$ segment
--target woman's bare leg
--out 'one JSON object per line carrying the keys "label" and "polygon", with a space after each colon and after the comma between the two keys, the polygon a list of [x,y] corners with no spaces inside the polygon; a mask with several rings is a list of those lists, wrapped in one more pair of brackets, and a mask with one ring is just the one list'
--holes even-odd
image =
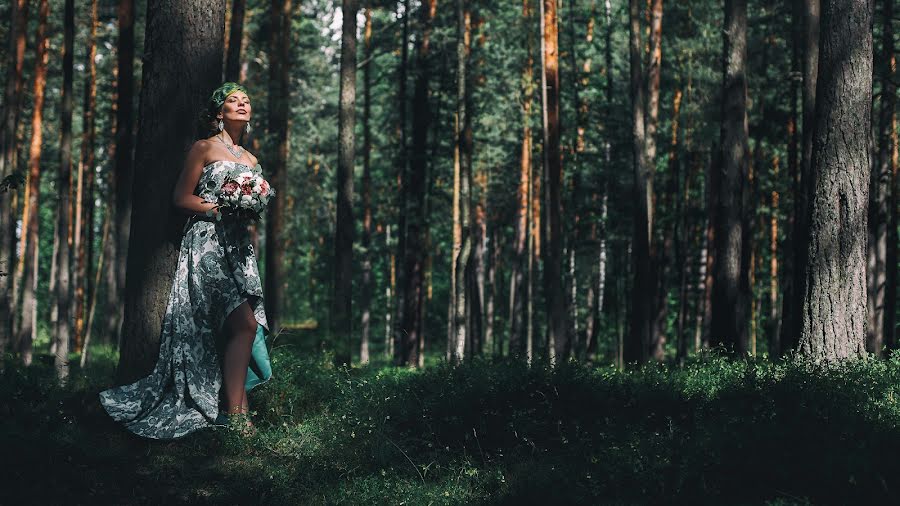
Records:
{"label": "woman's bare leg", "polygon": [[225,398],[227,405],[226,412],[230,414],[248,412],[248,408],[245,385],[249,361],[257,327],[257,323],[249,303],[245,301],[240,305],[226,318],[225,325],[227,341],[225,347],[223,367]]}

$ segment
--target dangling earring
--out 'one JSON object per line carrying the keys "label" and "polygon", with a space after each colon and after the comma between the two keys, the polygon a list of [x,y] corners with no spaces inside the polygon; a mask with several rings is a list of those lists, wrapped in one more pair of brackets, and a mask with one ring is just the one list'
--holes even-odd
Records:
{"label": "dangling earring", "polygon": [[250,134],[252,130],[250,122],[248,121],[245,127],[245,134],[249,135]]}
{"label": "dangling earring", "polygon": [[224,129],[224,125],[222,120],[220,119],[217,124],[218,130],[221,131]]}

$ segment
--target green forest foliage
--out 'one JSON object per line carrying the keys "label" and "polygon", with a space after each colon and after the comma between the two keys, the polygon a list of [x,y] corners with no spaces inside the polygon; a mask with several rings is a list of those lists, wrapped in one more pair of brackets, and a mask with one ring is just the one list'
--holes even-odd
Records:
{"label": "green forest foliage", "polygon": [[306,338],[273,349],[274,380],[250,394],[259,433],[248,439],[212,428],[171,443],[139,439],[108,419],[94,400],[115,366],[116,354],[98,349],[88,370],[74,370],[69,386],[58,387],[51,361],[38,359],[30,369],[8,360],[0,378],[0,444],[13,459],[0,479],[5,500],[18,503],[60,503],[75,498],[105,503],[422,504],[755,504],[894,503],[900,489],[897,453],[900,448],[900,360],[860,361],[838,368],[792,362],[775,365],[767,361],[733,361],[705,354],[681,368],[655,367],[624,373],[608,368],[593,369],[574,364],[552,368],[511,361],[474,360],[457,367],[441,365],[416,371],[389,367],[333,368],[330,356],[309,352]]}

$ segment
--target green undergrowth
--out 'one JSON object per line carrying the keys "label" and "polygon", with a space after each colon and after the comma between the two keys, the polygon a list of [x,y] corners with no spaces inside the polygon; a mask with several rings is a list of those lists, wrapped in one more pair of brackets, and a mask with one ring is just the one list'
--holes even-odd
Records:
{"label": "green undergrowth", "polygon": [[900,360],[866,360],[831,368],[808,364],[735,361],[708,355],[681,368],[660,365],[627,372],[569,364],[554,368],[511,361],[475,360],[454,368],[442,363],[419,371],[379,367],[334,368],[326,356],[302,356],[286,346],[273,350],[274,379],[250,393],[258,434],[248,440],[213,428],[170,443],[135,438],[107,419],[95,396],[113,377],[115,353],[97,352],[86,371],[74,370],[66,387],[56,386],[51,357],[40,356],[26,369],[7,359],[0,380],[0,442],[7,470],[0,474],[0,504],[84,504],[215,503],[244,504],[746,504],[899,503],[900,491]]}

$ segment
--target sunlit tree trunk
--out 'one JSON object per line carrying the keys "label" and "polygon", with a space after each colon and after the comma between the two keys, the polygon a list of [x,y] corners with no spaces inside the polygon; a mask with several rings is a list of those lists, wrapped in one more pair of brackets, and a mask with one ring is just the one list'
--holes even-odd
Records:
{"label": "sunlit tree trunk", "polygon": [[546,225],[548,243],[544,253],[544,283],[547,300],[548,332],[547,351],[550,362],[555,364],[557,356],[562,359],[567,348],[565,296],[563,285],[562,268],[563,254],[561,214],[562,210],[561,194],[562,176],[562,163],[560,147],[559,60],[557,7],[555,0],[542,0],[542,69],[545,85],[543,89],[544,121],[544,170],[547,180],[546,195],[548,223]]}
{"label": "sunlit tree trunk", "polygon": [[22,230],[22,240],[24,244],[22,259],[23,269],[22,283],[23,291],[21,302],[21,326],[19,330],[17,350],[20,354],[22,360],[27,366],[31,363],[37,300],[35,294],[37,286],[39,225],[39,198],[41,171],[41,159],[43,139],[42,125],[49,52],[48,26],[49,6],[48,0],[41,0],[39,7],[38,29],[36,43],[36,64],[34,77],[32,131],[29,153],[29,169]]}
{"label": "sunlit tree trunk", "polygon": [[[222,67],[222,43],[225,10],[224,3],[211,0],[149,0],[145,50],[138,136],[141,140],[136,150],[134,188],[140,198],[134,199],[128,259],[128,276],[118,378],[122,382],[132,381],[147,374],[157,360],[161,325],[174,275],[184,218],[172,206],[172,190],[184,163],[184,155],[197,137],[196,120],[211,91],[220,83]],[[179,42],[184,33],[192,33],[192,43],[188,45]],[[273,180],[273,187],[283,190],[283,186]]]}
{"label": "sunlit tree trunk", "polygon": [[809,238],[806,260],[806,280],[802,313],[803,328],[799,345],[799,353],[818,361],[835,361],[862,356],[865,350],[866,302],[866,236],[859,231],[867,229],[867,209],[870,168],[869,131],[871,120],[872,72],[872,0],[825,0],[822,4],[820,51],[820,74],[816,90],[816,107],[811,170]]}

